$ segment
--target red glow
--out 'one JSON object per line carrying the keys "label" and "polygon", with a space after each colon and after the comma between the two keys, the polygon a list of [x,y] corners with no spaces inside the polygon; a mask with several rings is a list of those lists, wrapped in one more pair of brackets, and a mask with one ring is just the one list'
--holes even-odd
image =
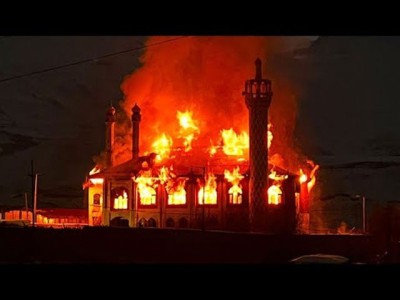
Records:
{"label": "red glow", "polygon": [[[185,152],[197,149],[207,152],[210,146],[210,138],[216,147],[211,149],[212,156],[220,144],[220,130],[232,128],[237,135],[248,131],[248,114],[242,94],[244,81],[254,75],[254,59],[259,57],[266,62],[264,74],[274,82],[274,97],[270,112],[270,117],[273,124],[274,140],[270,150],[270,157],[279,152],[285,160],[281,160],[279,166],[293,172],[297,172],[301,160],[297,152],[292,147],[292,135],[296,118],[296,100],[293,96],[293,88],[284,75],[268,69],[268,63],[270,56],[283,49],[286,37],[223,37],[217,36],[205,37],[187,37],[159,47],[148,47],[142,58],[143,66],[125,79],[121,86],[125,96],[122,105],[129,117],[133,106],[136,102],[142,109],[142,116],[140,142],[142,152],[152,151],[152,144],[164,133],[172,137],[173,143],[163,143],[170,147],[180,147],[177,140],[180,136],[185,142],[182,146]],[[131,131],[127,130],[130,125],[117,122],[116,129],[120,139],[115,145],[116,164],[130,160]],[[191,112],[192,123],[186,119],[176,123],[177,112]],[[151,44],[170,39],[170,37],[150,37],[147,43]],[[193,130],[193,132],[183,134],[179,131],[184,128]]]}

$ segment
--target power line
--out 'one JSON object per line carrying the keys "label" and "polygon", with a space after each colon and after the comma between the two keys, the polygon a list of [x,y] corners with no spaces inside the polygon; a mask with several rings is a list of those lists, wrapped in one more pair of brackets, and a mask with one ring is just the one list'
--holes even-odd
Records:
{"label": "power line", "polygon": [[159,45],[185,38],[187,36],[182,36],[180,37],[174,38],[158,42],[151,44],[138,47],[111,53],[100,56],[82,60],[66,64],[45,69],[24,74],[14,76],[2,79],[0,79],[0,83],[31,76],[56,70],[77,65],[97,61],[106,58],[123,54],[140,50]]}

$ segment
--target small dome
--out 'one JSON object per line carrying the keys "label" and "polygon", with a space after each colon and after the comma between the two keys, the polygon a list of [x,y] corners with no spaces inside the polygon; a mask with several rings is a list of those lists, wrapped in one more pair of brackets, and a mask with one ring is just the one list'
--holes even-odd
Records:
{"label": "small dome", "polygon": [[107,116],[114,116],[116,111],[114,107],[112,106],[107,109],[107,114],[106,112]]}
{"label": "small dome", "polygon": [[135,103],[135,104],[132,109],[132,112],[135,113],[140,113],[141,110],[139,106]]}

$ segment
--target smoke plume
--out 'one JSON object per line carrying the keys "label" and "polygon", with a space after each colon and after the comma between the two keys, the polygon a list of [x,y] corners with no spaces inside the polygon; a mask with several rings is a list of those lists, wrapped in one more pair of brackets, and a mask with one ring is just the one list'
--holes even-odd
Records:
{"label": "smoke plume", "polygon": [[[293,133],[296,119],[296,101],[290,84],[280,72],[269,70],[269,63],[274,55],[284,50],[286,37],[234,37],[204,36],[200,37],[187,37],[147,48],[141,58],[142,66],[124,79],[121,87],[125,96],[120,105],[130,118],[132,108],[136,102],[142,110],[142,120],[140,126],[140,154],[150,151],[152,142],[164,132],[174,137],[178,135],[179,126],[176,116],[177,111],[192,110],[194,119],[199,121],[200,138],[193,142],[193,147],[208,147],[210,139],[217,140],[221,129],[233,128],[237,132],[248,131],[248,112],[242,94],[245,80],[254,78],[255,74],[254,60],[258,57],[263,60],[263,77],[272,80],[273,97],[269,116],[274,137],[270,153],[270,158],[281,166],[293,171],[298,170],[299,152],[294,149]],[[129,125],[130,119],[125,116],[120,118],[117,124],[116,163],[121,163],[131,158],[131,129]],[[147,40],[147,46],[172,38],[171,37],[152,37]]]}

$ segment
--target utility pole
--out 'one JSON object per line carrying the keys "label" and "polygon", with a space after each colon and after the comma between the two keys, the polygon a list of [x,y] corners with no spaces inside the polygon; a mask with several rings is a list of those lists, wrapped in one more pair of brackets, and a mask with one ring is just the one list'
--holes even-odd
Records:
{"label": "utility pole", "polygon": [[[159,197],[160,213],[160,215],[159,228],[163,228],[163,209],[164,197],[165,193],[160,193],[161,195],[161,197]],[[167,196],[168,198],[168,195]]]}
{"label": "utility pole", "polygon": [[25,208],[27,219],[28,217],[28,205],[27,192],[24,193],[25,204]]}
{"label": "utility pole", "polygon": [[[32,225],[34,228],[36,224],[36,220],[37,200],[37,194],[38,176],[39,174],[34,172],[34,162],[35,161],[31,160],[31,174],[28,175],[31,176],[32,180],[31,182],[32,186],[32,200],[31,198],[32,204]],[[26,202],[26,208],[27,206],[27,196],[25,196]]]}
{"label": "utility pole", "polygon": [[362,209],[363,217],[362,215],[363,223],[363,233],[366,233],[366,202],[364,194],[362,197]]}
{"label": "utility pole", "polygon": [[32,225],[35,226],[34,217],[34,211],[35,193],[35,184],[34,167],[34,162],[35,161],[31,160],[31,175],[30,173],[31,179],[31,194],[32,212]]}
{"label": "utility pole", "polygon": [[356,199],[361,199],[362,203],[362,230],[364,234],[367,232],[366,225],[366,200],[365,195],[357,195],[351,198]]}
{"label": "utility pole", "polygon": [[34,194],[33,211],[32,217],[33,219],[33,227],[35,227],[36,223],[36,219],[37,201],[37,187],[38,177],[38,173],[35,173],[34,182]]}

